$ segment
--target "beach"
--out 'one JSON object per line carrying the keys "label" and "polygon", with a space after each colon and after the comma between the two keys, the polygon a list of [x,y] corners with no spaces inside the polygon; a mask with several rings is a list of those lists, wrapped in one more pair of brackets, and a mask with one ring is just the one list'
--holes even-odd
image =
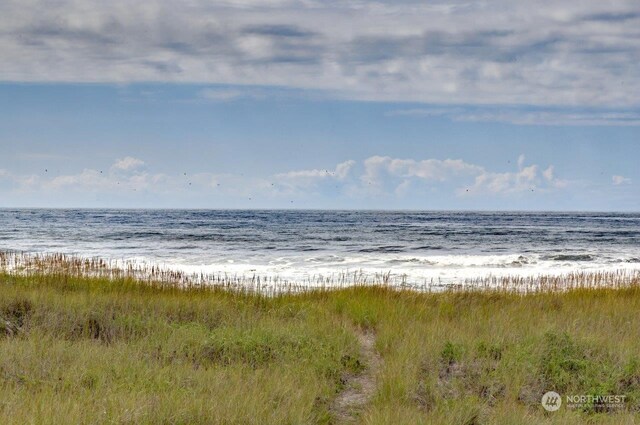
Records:
{"label": "beach", "polygon": [[472,212],[387,211],[199,210],[2,209],[0,213],[0,250],[38,254],[62,254],[83,258],[99,258],[117,266],[131,265],[145,269],[157,268],[215,280],[221,277],[239,281],[256,280],[311,286],[342,286],[352,283],[382,283],[415,288],[445,288],[449,285],[471,284],[484,286],[498,284],[505,279],[535,279],[541,276],[557,277],[573,273],[637,273],[640,269],[640,215],[628,213]]}
{"label": "beach", "polygon": [[[640,406],[640,373],[637,311],[640,306],[640,277],[635,248],[640,216],[628,214],[466,213],[231,211],[1,210],[0,293],[0,422],[8,424],[37,423],[200,423],[204,424],[399,423],[467,424],[494,423],[632,423]],[[551,417],[543,396],[553,390],[566,404]]]}

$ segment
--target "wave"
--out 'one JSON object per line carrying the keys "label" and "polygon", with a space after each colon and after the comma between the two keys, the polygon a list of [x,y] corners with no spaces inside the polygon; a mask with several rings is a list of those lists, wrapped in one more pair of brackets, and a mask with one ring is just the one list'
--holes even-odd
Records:
{"label": "wave", "polygon": [[441,245],[432,245],[434,246],[428,245],[424,245],[420,246],[412,247],[412,249],[420,251],[421,250],[443,250],[447,249],[447,248]]}
{"label": "wave", "polygon": [[640,214],[538,213],[373,212],[285,211],[182,211],[44,210],[0,210],[0,249],[34,252],[57,252],[118,259],[145,258],[147,262],[165,264],[196,271],[273,274],[298,277],[313,274],[339,273],[345,270],[365,270],[373,273],[386,272],[409,275],[409,280],[475,278],[490,274],[540,275],[582,270],[640,269]]}
{"label": "wave", "polygon": [[400,245],[389,245],[387,246],[381,246],[369,248],[363,248],[358,250],[358,252],[365,253],[397,253],[405,251],[405,247]]}
{"label": "wave", "polygon": [[561,254],[552,256],[548,257],[544,257],[554,261],[574,261],[581,262],[594,261],[595,257],[590,254]]}
{"label": "wave", "polygon": [[136,250],[119,258],[103,257],[111,264],[138,264],[148,268],[153,266],[193,274],[203,274],[230,276],[257,276],[282,279],[291,282],[304,282],[323,277],[340,277],[356,273],[362,276],[391,275],[407,284],[419,284],[433,282],[445,284],[484,278],[554,276],[577,272],[593,272],[640,271],[640,258],[634,257],[619,258],[616,262],[598,256],[598,261],[570,261],[542,260],[538,254],[527,255],[517,254],[495,255],[455,255],[425,256],[390,254],[366,253],[320,255],[302,252],[282,254],[278,256],[246,252],[244,256],[236,253],[192,253],[176,252],[172,257],[163,251],[155,255],[140,257],[133,256]]}
{"label": "wave", "polygon": [[537,257],[514,254],[505,254],[501,255],[451,255],[392,258],[387,263],[399,265],[403,263],[412,264],[418,264],[430,267],[459,268],[496,267],[502,268],[507,267],[518,267],[537,263]]}

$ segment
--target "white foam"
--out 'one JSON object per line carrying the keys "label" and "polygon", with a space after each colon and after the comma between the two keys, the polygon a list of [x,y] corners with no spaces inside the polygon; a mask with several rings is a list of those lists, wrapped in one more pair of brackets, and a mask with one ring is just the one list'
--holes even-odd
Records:
{"label": "white foam", "polygon": [[335,279],[340,276],[358,272],[362,276],[374,277],[389,273],[398,280],[402,280],[413,284],[433,283],[452,283],[489,277],[504,277],[508,276],[531,277],[546,275],[557,276],[573,272],[609,272],[619,270],[640,271],[640,263],[632,263],[624,261],[565,261],[543,260],[537,255],[506,254],[502,255],[444,255],[419,257],[406,255],[369,254],[367,255],[341,257],[334,255],[324,259],[317,256],[294,255],[258,261],[254,258],[250,258],[209,263],[187,264],[175,261],[162,263],[163,268],[182,271],[191,274],[224,274],[238,276],[262,276],[303,283],[321,277]]}

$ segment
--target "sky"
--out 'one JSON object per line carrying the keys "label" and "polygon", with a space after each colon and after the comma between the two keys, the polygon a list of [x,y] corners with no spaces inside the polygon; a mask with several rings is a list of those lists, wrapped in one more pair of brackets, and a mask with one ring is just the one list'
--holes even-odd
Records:
{"label": "sky", "polygon": [[104,2],[71,0],[6,0],[0,3],[0,207],[227,208],[307,208],[352,209],[640,211],[640,43],[640,4],[637,0],[595,1],[364,1],[269,0]]}

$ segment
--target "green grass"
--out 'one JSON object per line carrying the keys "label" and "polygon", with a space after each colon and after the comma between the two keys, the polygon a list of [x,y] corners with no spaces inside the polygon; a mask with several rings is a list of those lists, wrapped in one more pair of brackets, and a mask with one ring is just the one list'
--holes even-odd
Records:
{"label": "green grass", "polygon": [[[601,424],[633,424],[640,407],[640,288],[588,289],[521,295],[511,292],[452,292],[428,294],[377,287],[359,287],[269,297],[212,289],[180,289],[142,284],[128,278],[88,278],[58,273],[23,276],[0,274],[0,424],[50,423],[181,424],[301,424],[332,423],[331,402],[344,386],[346,378],[367,368],[367,359],[361,358],[357,330],[375,331],[376,347],[382,358],[375,394],[357,420],[365,424]],[[624,410],[612,410],[590,405],[548,413],[541,407],[540,396],[550,389],[562,394],[627,395]]]}

